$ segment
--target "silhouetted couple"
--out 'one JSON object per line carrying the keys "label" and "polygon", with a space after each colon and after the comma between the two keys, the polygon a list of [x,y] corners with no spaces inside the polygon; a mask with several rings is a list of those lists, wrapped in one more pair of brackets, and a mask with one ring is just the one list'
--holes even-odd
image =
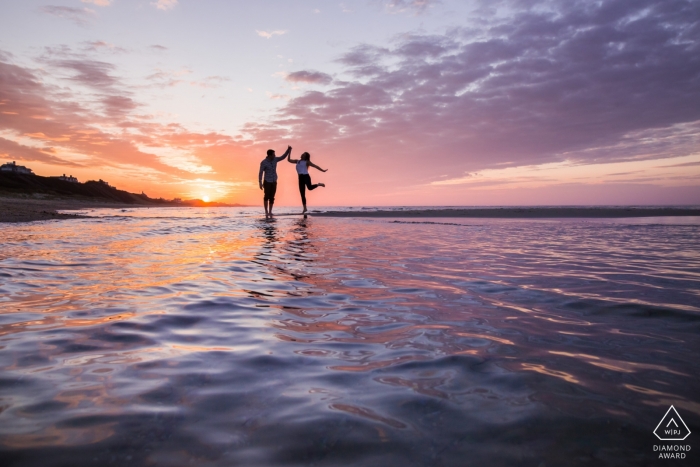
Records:
{"label": "silhouetted couple", "polygon": [[299,160],[291,159],[292,146],[288,146],[286,152],[281,156],[277,157],[274,150],[271,149],[267,151],[267,157],[260,163],[259,180],[260,190],[264,190],[264,205],[266,218],[272,217],[272,210],[277,187],[277,181],[278,177],[276,171],[277,163],[287,158],[290,163],[296,164],[296,170],[298,174],[299,187],[303,208],[302,214],[307,212],[306,196],[305,189],[313,190],[318,187],[325,187],[324,183],[311,184],[311,180],[308,170],[309,167],[313,167],[323,172],[327,171],[310,162],[310,155],[307,151],[302,154]]}

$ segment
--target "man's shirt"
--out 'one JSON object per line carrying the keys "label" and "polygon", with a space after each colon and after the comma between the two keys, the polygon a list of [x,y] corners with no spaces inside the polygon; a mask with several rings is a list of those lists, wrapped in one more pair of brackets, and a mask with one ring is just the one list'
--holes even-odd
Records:
{"label": "man's shirt", "polygon": [[270,160],[266,157],[260,164],[259,178],[259,182],[262,182],[264,173],[264,181],[269,182],[277,182],[278,177],[276,170],[277,163],[287,157],[289,150],[282,155],[283,156],[276,157]]}

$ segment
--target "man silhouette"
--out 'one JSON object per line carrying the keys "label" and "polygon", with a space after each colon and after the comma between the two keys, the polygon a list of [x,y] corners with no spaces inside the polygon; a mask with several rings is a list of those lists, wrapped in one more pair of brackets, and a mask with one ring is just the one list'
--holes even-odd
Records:
{"label": "man silhouette", "polygon": [[261,190],[264,190],[264,205],[266,218],[272,217],[272,211],[277,185],[277,174],[276,169],[277,163],[288,157],[291,153],[292,147],[288,146],[287,150],[282,156],[276,157],[274,150],[270,149],[267,152],[267,156],[262,162],[261,160],[259,175],[259,185]]}

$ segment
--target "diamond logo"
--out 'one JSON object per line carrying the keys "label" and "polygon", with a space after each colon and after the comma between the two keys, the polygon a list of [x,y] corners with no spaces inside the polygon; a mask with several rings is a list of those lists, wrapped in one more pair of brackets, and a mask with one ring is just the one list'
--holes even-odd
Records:
{"label": "diamond logo", "polygon": [[689,436],[690,431],[672,404],[653,432],[660,440],[669,441],[679,441],[684,440]]}

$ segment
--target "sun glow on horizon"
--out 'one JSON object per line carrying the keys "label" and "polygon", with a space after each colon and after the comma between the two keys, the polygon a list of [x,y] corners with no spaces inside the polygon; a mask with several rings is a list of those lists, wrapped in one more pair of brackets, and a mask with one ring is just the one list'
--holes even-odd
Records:
{"label": "sun glow on horizon", "polygon": [[204,195],[202,198],[202,199],[204,202],[208,202],[210,201],[210,197],[208,195]]}

